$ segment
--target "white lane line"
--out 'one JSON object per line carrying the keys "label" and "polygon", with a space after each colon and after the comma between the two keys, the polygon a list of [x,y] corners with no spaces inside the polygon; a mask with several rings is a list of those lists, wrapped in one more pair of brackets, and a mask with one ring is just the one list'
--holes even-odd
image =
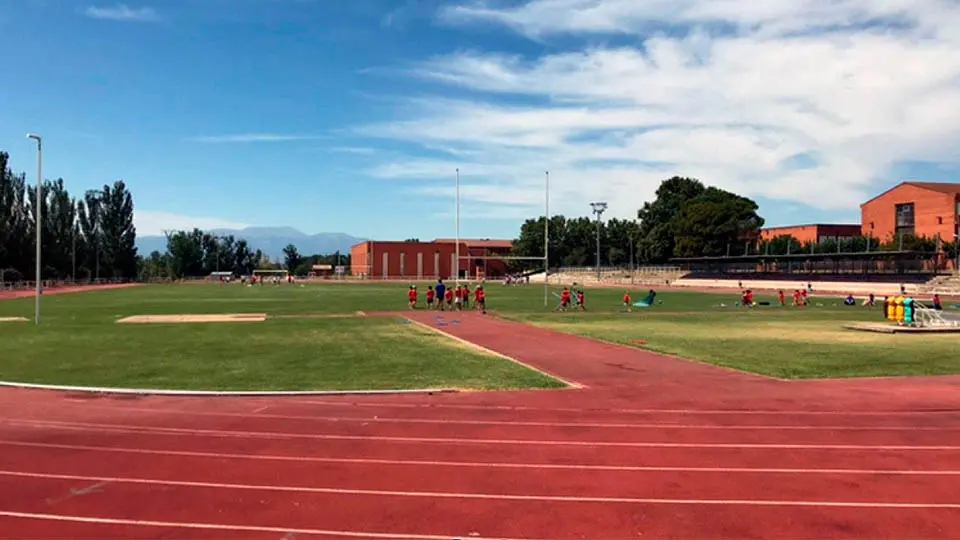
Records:
{"label": "white lane line", "polygon": [[800,468],[750,468],[716,467],[650,466],[624,466],[612,465],[481,462],[360,458],[340,458],[326,457],[184,451],[117,447],[7,441],[0,440],[0,445],[79,451],[105,452],[218,459],[231,459],[294,462],[367,465],[390,465],[420,467],[442,467],[553,470],[580,470],[626,472],[681,472],[735,474],[740,473],[773,474],[869,475],[914,476],[960,476],[960,470],[873,469],[822,469]]}
{"label": "white lane line", "polygon": [[960,503],[905,503],[858,501],[803,501],[732,499],[677,499],[622,497],[595,497],[475,493],[378,490],[293,486],[244,484],[169,480],[141,478],[74,475],[0,470],[0,475],[18,478],[99,482],[120,484],[173,486],[177,487],[321,494],[452,499],[534,501],[541,502],[607,503],[683,505],[714,505],[827,507],[910,509],[960,509]]}
{"label": "white lane line", "polygon": [[[390,417],[373,416],[369,417],[344,417],[277,414],[259,414],[270,406],[264,406],[252,411],[258,418],[282,420],[298,420],[333,423],[422,424],[486,425],[528,427],[569,427],[625,429],[724,430],[810,431],[934,431],[940,433],[950,431],[960,431],[960,425],[943,427],[917,426],[891,426],[797,425],[728,425],[704,424],[572,422],[518,421],[499,420],[437,419]],[[139,407],[119,407],[100,405],[85,405],[83,409],[130,412],[157,415],[161,414],[218,417],[238,417],[249,418],[251,413],[219,412],[171,409],[159,409]]]}
{"label": "white lane line", "polygon": [[436,403],[419,404],[415,403],[385,402],[368,402],[299,399],[292,398],[284,400],[284,403],[295,403],[330,406],[390,408],[420,408],[519,411],[536,412],[547,412],[645,414],[712,415],[784,415],[871,416],[918,415],[943,414],[960,416],[960,408],[947,410],[941,409],[902,411],[855,411],[839,410],[829,411],[760,409],[756,410],[714,409],[627,409],[613,408],[609,409],[589,408],[548,408],[502,405],[471,405]]}
{"label": "white lane line", "polygon": [[295,439],[361,441],[443,444],[470,444],[550,446],[602,447],[669,448],[720,448],[743,449],[797,449],[915,451],[960,451],[960,446],[942,445],[935,446],[897,445],[814,444],[760,443],[699,443],[580,441],[505,439],[449,438],[343,435],[213,430],[91,423],[75,423],[48,421],[29,421],[0,419],[0,423],[35,428],[50,428],[80,431],[108,431],[140,434],[144,433],[239,438]]}
{"label": "white lane line", "polygon": [[534,540],[532,539],[515,539],[472,536],[468,534],[454,535],[433,535],[406,533],[385,533],[294,528],[258,526],[237,524],[220,524],[210,523],[154,521],[91,517],[17,512],[0,510],[0,517],[21,519],[110,525],[188,529],[199,530],[210,530],[240,532],[257,532],[281,534],[291,534],[358,538],[425,540],[447,540],[460,537],[476,540]]}

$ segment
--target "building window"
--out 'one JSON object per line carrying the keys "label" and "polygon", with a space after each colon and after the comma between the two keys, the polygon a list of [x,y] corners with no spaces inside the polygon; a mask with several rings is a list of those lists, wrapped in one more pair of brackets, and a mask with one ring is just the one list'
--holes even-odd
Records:
{"label": "building window", "polygon": [[907,203],[905,204],[900,204],[895,206],[896,218],[896,231],[897,235],[904,234],[913,234],[915,229],[914,210],[914,203]]}

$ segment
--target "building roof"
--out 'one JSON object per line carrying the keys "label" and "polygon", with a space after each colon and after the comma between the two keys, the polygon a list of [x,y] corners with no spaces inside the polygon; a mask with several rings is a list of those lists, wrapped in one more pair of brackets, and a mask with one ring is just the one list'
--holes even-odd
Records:
{"label": "building roof", "polygon": [[[513,248],[513,240],[491,239],[460,239],[460,243],[465,244],[469,247],[492,248]],[[456,243],[456,239],[435,239],[434,243]]]}
{"label": "building roof", "polygon": [[890,188],[861,204],[861,207],[903,186],[907,185],[931,191],[934,191],[950,195],[960,195],[960,183],[932,182],[908,181],[904,181]]}
{"label": "building roof", "polygon": [[810,224],[786,225],[782,226],[766,227],[761,228],[761,231],[767,231],[808,227],[843,227],[860,228],[861,224],[837,224],[814,223]]}

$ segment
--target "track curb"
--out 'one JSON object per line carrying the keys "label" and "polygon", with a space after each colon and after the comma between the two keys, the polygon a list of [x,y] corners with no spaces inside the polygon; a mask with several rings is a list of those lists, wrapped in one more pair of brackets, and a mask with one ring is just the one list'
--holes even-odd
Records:
{"label": "track curb", "polygon": [[311,391],[217,391],[195,390],[151,389],[125,388],[54,385],[0,381],[0,388],[13,388],[67,392],[80,392],[96,394],[137,395],[177,396],[186,397],[268,397],[301,396],[341,396],[425,394],[435,394],[458,393],[458,389],[423,389],[401,390]]}

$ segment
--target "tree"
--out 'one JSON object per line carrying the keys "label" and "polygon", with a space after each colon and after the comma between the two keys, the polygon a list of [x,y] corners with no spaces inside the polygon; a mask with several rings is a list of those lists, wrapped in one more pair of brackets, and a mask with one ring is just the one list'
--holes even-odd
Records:
{"label": "tree", "polygon": [[13,275],[12,271],[16,269],[18,276],[26,271],[32,260],[30,253],[30,231],[29,219],[27,215],[28,207],[26,200],[26,182],[24,174],[16,175],[10,168],[8,162],[9,155],[4,152],[0,152],[0,271],[7,273],[8,277]]}
{"label": "tree", "polygon": [[82,263],[88,274],[96,279],[100,278],[100,270],[101,254],[103,243],[102,216],[103,203],[101,197],[101,193],[95,190],[88,190],[84,195],[83,201],[79,202],[77,212],[81,231]]}
{"label": "tree", "polygon": [[801,252],[803,248],[799,240],[791,235],[778,235],[765,242],[760,248],[760,253],[768,255],[778,255],[795,254]]}
{"label": "tree", "polygon": [[676,238],[673,219],[687,202],[701,196],[707,190],[699,180],[682,177],[673,177],[661,183],[657,190],[655,199],[644,204],[637,215],[640,222],[637,245],[638,251],[637,258],[646,264],[661,264],[667,262],[674,254]]}
{"label": "tree", "polygon": [[748,245],[757,238],[764,221],[757,213],[758,205],[750,199],[716,188],[711,187],[706,189],[702,194],[683,203],[678,214],[671,220],[670,227],[674,233],[674,257],[689,257],[739,255],[745,254]]}
{"label": "tree", "polygon": [[302,258],[294,244],[289,244],[283,249],[284,257],[284,267],[290,272],[292,272],[300,265]]}
{"label": "tree", "polygon": [[105,185],[101,192],[102,210],[100,217],[103,244],[102,251],[104,265],[109,276],[115,278],[132,278],[136,276],[137,263],[136,232],[133,221],[134,206],[132,196],[123,181],[117,181],[111,186]]}

